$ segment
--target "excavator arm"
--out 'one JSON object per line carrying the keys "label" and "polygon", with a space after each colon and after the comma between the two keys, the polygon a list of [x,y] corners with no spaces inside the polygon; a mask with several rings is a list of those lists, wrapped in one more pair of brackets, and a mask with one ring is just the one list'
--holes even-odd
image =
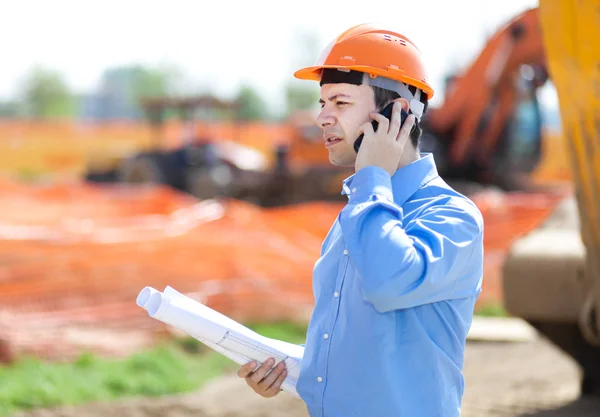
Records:
{"label": "excavator arm", "polygon": [[[488,169],[497,146],[511,119],[519,102],[520,84],[523,79],[530,84],[526,87],[535,90],[547,80],[546,61],[538,15],[538,9],[530,9],[516,17],[502,27],[489,39],[481,52],[465,72],[456,78],[447,89],[444,103],[440,106],[429,110],[425,117],[424,131],[436,137],[441,141],[445,160],[442,164],[448,167],[448,173],[464,170],[466,165],[474,163],[483,170]],[[527,66],[527,74],[523,74],[523,67]]]}

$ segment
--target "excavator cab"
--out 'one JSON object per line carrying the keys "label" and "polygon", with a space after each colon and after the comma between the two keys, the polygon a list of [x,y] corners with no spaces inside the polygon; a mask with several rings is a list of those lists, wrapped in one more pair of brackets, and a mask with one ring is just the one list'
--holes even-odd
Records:
{"label": "excavator cab", "polygon": [[[457,132],[458,126],[453,126],[445,132],[436,131],[430,124],[426,114],[422,122],[423,134],[420,145],[422,152],[432,152],[441,175],[449,181],[458,183],[469,182],[495,186],[505,190],[512,190],[526,188],[526,179],[537,167],[541,159],[544,123],[542,106],[538,95],[540,89],[548,79],[547,73],[544,68],[524,64],[516,71],[511,80],[511,85],[506,86],[489,100],[482,111],[470,145],[460,163],[452,162],[450,154]],[[486,135],[495,115],[499,110],[500,94],[506,94],[506,89],[510,89],[513,98],[509,105],[510,113],[504,118],[493,148],[486,158],[482,158],[478,148]],[[454,77],[448,77],[449,83],[453,82]],[[446,87],[452,89],[451,84]]]}
{"label": "excavator cab", "polygon": [[544,128],[543,111],[538,95],[539,91],[547,79],[546,71],[542,68],[536,69],[528,65],[523,65],[514,80],[515,86],[515,96],[514,109],[510,118],[506,121],[489,162],[489,166],[479,166],[482,170],[489,171],[491,183],[507,190],[518,190],[527,187],[527,177],[538,167],[542,154],[543,128]]}

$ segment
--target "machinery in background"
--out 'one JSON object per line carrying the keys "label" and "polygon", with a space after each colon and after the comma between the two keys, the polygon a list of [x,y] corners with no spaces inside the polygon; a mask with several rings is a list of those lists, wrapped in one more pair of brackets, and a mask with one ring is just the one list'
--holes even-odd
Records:
{"label": "machinery in background", "polygon": [[440,106],[429,109],[423,119],[422,150],[434,154],[440,174],[449,181],[468,182],[495,186],[507,190],[527,188],[526,179],[537,167],[542,155],[542,113],[537,94],[548,78],[545,52],[537,9],[530,9],[516,17],[498,30],[486,43],[482,51],[463,73],[448,77],[444,101]]}
{"label": "machinery in background", "polygon": [[[341,200],[341,180],[351,173],[347,170],[334,167],[330,164],[319,131],[310,112],[297,112],[283,123],[252,123],[238,119],[239,104],[234,101],[219,100],[209,95],[184,98],[156,98],[142,102],[152,133],[152,144],[149,149],[119,159],[110,169],[99,171],[90,169],[86,175],[86,180],[92,182],[112,182],[132,184],[164,184],[202,199],[223,197],[249,201],[262,206],[278,206],[313,200]],[[181,121],[178,144],[170,147],[164,146],[167,118],[169,112]]]}
{"label": "machinery in background", "polygon": [[539,0],[539,15],[544,50],[547,55],[549,73],[558,93],[566,153],[570,159],[575,196],[565,200],[543,226],[515,241],[506,259],[503,272],[504,301],[507,312],[526,320],[580,364],[582,371],[581,394],[600,396],[600,0]]}
{"label": "machinery in background", "polygon": [[[309,112],[296,114],[281,124],[283,138],[266,139],[272,146],[264,152],[257,152],[258,143],[266,138],[246,139],[246,123],[237,117],[237,102],[225,102],[208,96],[183,99],[157,99],[145,101],[143,105],[154,132],[153,149],[125,158],[108,175],[91,172],[86,177],[92,181],[152,182],[167,184],[203,199],[222,196],[251,201],[262,206],[276,206],[312,200],[341,200],[341,180],[352,172],[331,166],[313,115]],[[472,184],[493,185],[507,190],[527,188],[526,179],[537,167],[542,155],[542,114],[536,92],[548,79],[544,48],[537,8],[525,12],[498,30],[464,73],[454,76],[448,85],[444,103],[427,111],[422,122],[423,134],[421,151],[433,153],[441,175],[462,191],[468,192]],[[159,145],[164,133],[165,114],[170,111],[176,113],[185,123],[180,146],[167,152]],[[198,113],[218,126],[227,114],[233,127],[225,136],[202,136],[198,131]],[[263,136],[271,134],[265,129]]]}

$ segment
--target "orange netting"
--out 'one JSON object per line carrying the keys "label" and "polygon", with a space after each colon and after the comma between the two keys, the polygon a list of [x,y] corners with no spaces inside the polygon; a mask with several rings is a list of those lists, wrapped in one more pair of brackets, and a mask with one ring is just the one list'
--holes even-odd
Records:
{"label": "orange netting", "polygon": [[[167,284],[185,293],[194,293],[210,306],[239,320],[306,320],[312,306],[311,273],[323,239],[342,206],[338,203],[309,203],[267,210],[239,201],[199,201],[167,188],[157,187],[136,188],[87,186],[83,184],[28,186],[12,183],[0,183],[0,357],[7,359],[24,353],[46,357],[69,357],[84,349],[113,354],[127,353],[149,344],[166,329],[135,304],[136,295],[146,284],[162,290]],[[501,298],[500,267],[506,249],[514,238],[537,226],[558,202],[560,195],[496,194],[487,192],[472,196],[483,211],[486,223],[486,263],[483,302]]]}

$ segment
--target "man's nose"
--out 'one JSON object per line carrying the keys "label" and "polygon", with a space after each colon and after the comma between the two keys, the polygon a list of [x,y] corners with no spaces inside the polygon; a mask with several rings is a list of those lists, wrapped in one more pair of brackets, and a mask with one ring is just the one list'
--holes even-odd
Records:
{"label": "man's nose", "polygon": [[324,109],[320,110],[322,111],[318,114],[317,120],[316,118],[317,124],[318,126],[322,128],[331,126],[335,124],[335,119],[332,113],[329,109]]}

